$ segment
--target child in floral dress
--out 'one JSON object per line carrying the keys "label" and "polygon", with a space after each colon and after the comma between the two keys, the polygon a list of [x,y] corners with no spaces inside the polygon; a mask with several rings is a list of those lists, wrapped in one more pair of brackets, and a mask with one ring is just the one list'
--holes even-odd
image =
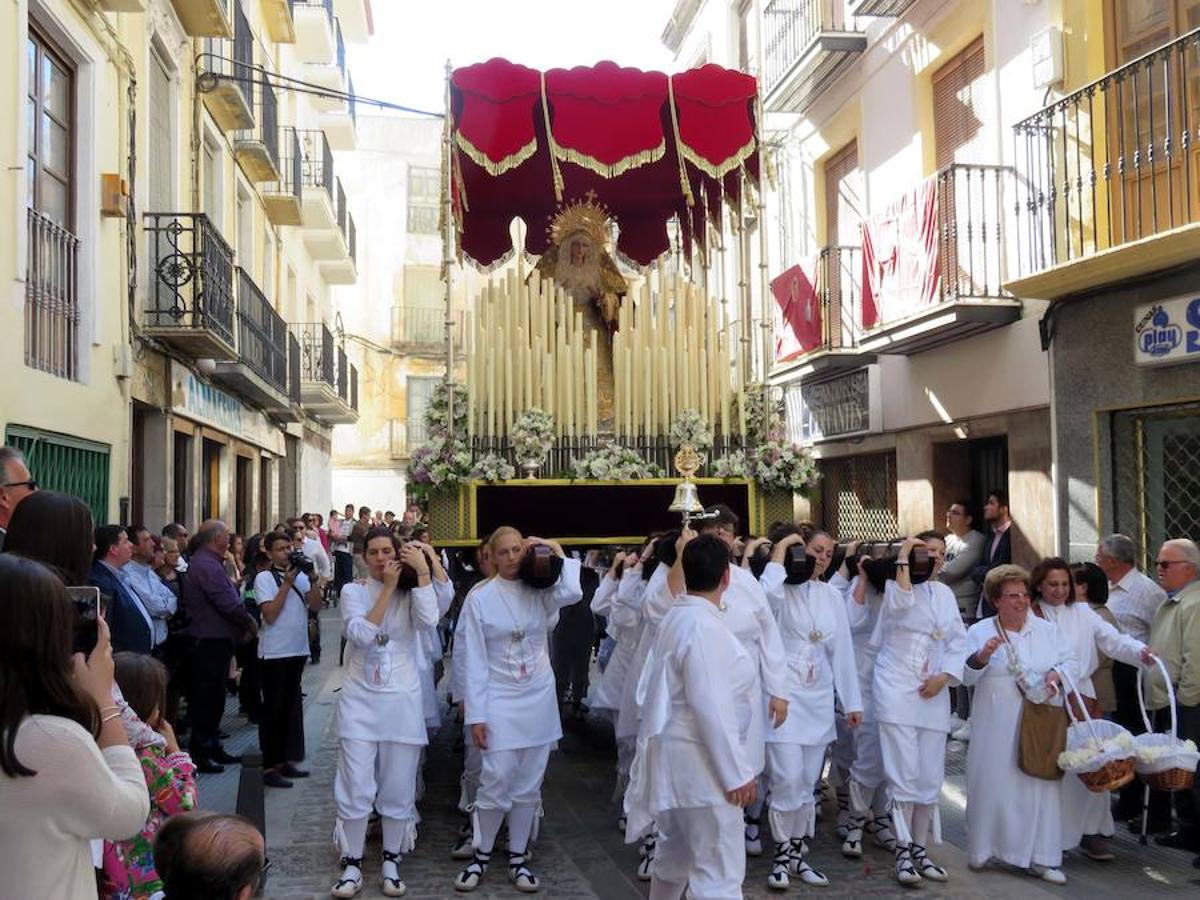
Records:
{"label": "child in floral dress", "polygon": [[169,816],[197,808],[197,794],[192,759],[180,749],[172,727],[162,714],[166,702],[167,672],[162,663],[149,655],[121,652],[114,655],[116,681],[131,709],[150,727],[130,732],[130,742],[140,759],[151,801],[150,813],[139,834],[125,841],[104,843],[103,866],[103,897],[107,900],[155,900],[162,897],[163,886],[154,867],[153,844],[157,831]]}

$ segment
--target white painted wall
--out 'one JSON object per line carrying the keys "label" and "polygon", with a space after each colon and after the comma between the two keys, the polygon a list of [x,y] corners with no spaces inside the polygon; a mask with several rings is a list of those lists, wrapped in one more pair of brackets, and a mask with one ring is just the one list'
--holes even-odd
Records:
{"label": "white painted wall", "polygon": [[356,469],[338,468],[333,470],[332,487],[333,504],[325,508],[342,510],[346,504],[352,503],[356,506],[368,505],[374,510],[393,510],[399,515],[406,505],[406,482],[402,476],[392,469]]}

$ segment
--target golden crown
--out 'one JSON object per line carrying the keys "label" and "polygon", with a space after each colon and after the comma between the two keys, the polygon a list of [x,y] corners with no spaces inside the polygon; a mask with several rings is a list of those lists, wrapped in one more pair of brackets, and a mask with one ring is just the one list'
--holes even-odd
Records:
{"label": "golden crown", "polygon": [[608,240],[610,215],[606,207],[596,199],[594,192],[590,191],[583,199],[566,204],[553,218],[547,230],[551,243],[559,246],[572,235],[582,232],[598,247],[603,247]]}

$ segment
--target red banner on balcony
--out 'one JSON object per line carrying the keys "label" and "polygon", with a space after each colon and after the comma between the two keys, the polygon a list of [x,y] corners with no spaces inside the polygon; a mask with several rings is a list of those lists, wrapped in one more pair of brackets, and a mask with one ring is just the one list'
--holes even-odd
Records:
{"label": "red banner on balcony", "polygon": [[901,196],[881,212],[865,220],[862,226],[863,289],[862,316],[864,328],[901,319],[938,302],[940,275],[937,204],[938,193],[936,177],[931,177]]}
{"label": "red banner on balcony", "polygon": [[790,268],[771,282],[770,287],[776,303],[774,310],[775,358],[776,363],[786,362],[817,348],[823,343],[823,316],[816,285],[816,259],[808,259]]}

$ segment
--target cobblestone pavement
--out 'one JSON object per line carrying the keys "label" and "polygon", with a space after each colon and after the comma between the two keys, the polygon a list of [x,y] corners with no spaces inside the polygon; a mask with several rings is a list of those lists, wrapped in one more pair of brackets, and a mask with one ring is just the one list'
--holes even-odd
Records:
{"label": "cobblestone pavement", "polygon": [[[610,801],[613,784],[611,728],[589,719],[570,728],[558,751],[552,755],[544,790],[545,818],[531,865],[543,883],[542,897],[629,900],[646,896],[646,886],[635,879],[636,849],[625,845],[616,828],[616,809]],[[1137,898],[1148,896],[1198,896],[1200,871],[1192,868],[1190,855],[1154,846],[1140,847],[1134,837],[1119,833],[1115,841],[1116,862],[1096,864],[1070,853],[1064,865],[1070,883],[1058,889],[1010,870],[969,871],[965,864],[965,745],[950,741],[942,809],[945,843],[932,854],[952,875],[948,885],[923,884],[918,893],[931,897],[1035,899],[1044,897]],[[324,620],[325,654],[322,664],[307,668],[304,681],[310,777],[291,789],[267,791],[267,844],[273,867],[265,896],[285,900],[326,897],[337,872],[337,854],[331,839],[333,823],[332,784],[336,763],[336,741],[330,728],[342,673],[337,665],[338,623],[336,611],[328,611]],[[455,808],[462,757],[453,747],[457,728],[444,727],[430,748],[424,774],[426,786],[418,846],[403,862],[402,873],[411,898],[443,898],[455,896],[450,883],[461,864],[450,860],[449,852],[461,822]],[[913,896],[893,880],[890,855],[869,845],[862,861],[844,860],[832,836],[833,809],[828,808],[812,847],[811,862],[831,879],[829,888],[792,887],[788,894],[807,893],[831,898]],[[237,768],[218,776],[201,776],[202,803],[205,807],[232,810],[236,801]],[[781,895],[766,888],[769,856],[749,860],[745,893],[749,899]],[[365,898],[379,897],[379,836],[374,828],[367,841]],[[235,752],[257,747],[256,731],[235,715],[235,701],[225,722]],[[484,898],[518,897],[501,865],[492,869],[474,896]]]}

